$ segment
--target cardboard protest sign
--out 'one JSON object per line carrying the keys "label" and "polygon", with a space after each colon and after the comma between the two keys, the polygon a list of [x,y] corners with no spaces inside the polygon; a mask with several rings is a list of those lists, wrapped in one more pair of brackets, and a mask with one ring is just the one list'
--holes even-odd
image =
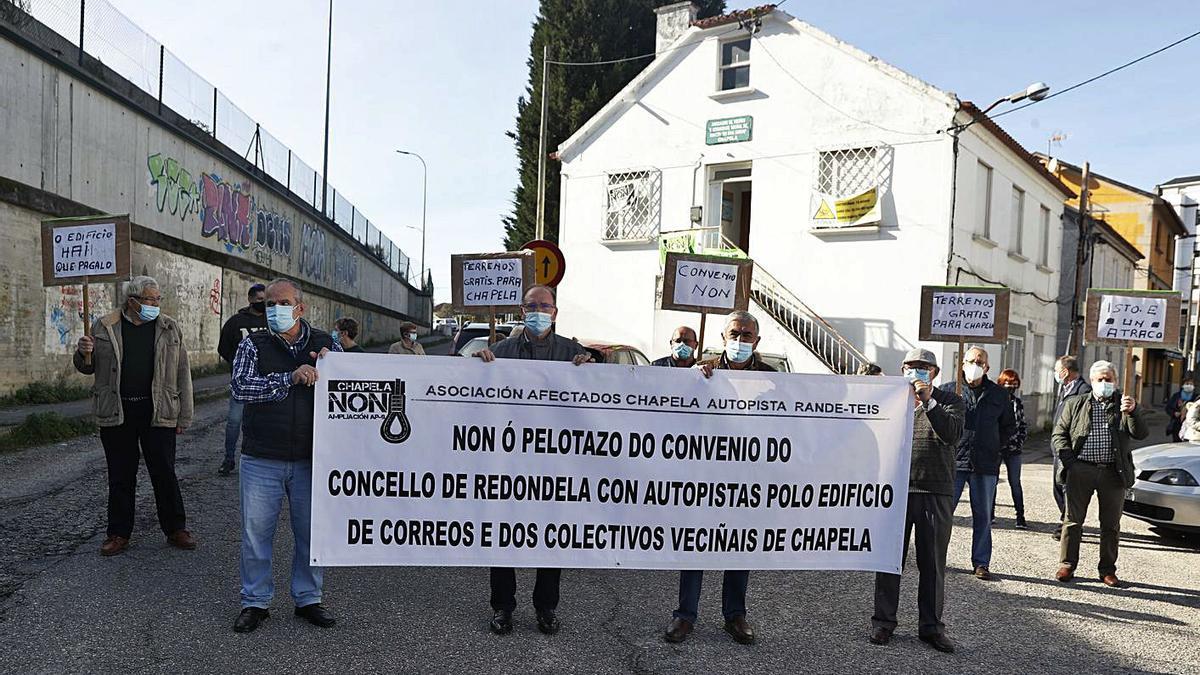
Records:
{"label": "cardboard protest sign", "polygon": [[753,260],[666,252],[661,309],[720,314],[728,314],[748,307],[753,266]]}
{"label": "cardboard protest sign", "polygon": [[41,231],[43,286],[60,286],[91,282],[108,282],[128,279],[130,266],[130,225],[128,215],[47,220],[42,222]]}
{"label": "cardboard protest sign", "polygon": [[1181,300],[1180,293],[1175,291],[1141,291],[1129,289],[1088,289],[1087,294],[1085,340],[1088,344],[1112,344],[1130,347],[1177,349],[1181,321],[1180,310]]}
{"label": "cardboard protest sign", "polygon": [[927,341],[989,343],[1004,343],[1008,336],[1010,289],[1001,287],[922,286],[921,296],[919,340]]}
{"label": "cardboard protest sign", "polygon": [[471,254],[456,254],[451,256],[452,305],[459,310],[466,311],[482,308],[498,311],[519,311],[526,289],[534,284],[535,273],[533,251]]}

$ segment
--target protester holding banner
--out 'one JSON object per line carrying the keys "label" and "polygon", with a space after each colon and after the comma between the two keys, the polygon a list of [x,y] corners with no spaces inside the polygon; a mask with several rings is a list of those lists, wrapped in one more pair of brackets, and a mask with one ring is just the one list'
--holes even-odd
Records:
{"label": "protester holding banner", "polygon": [[[1006,469],[1015,511],[1015,529],[1027,529],[1021,480],[1022,452],[1028,433],[1028,427],[1024,411],[1023,401],[1017,392],[1022,384],[1019,375],[1014,369],[1004,369],[998,377],[996,382],[1008,392],[1016,424],[1016,431],[1000,451],[1001,461]],[[992,521],[995,521],[995,498],[993,498],[992,509]]]}
{"label": "protester holding banner", "polygon": [[[920,639],[941,652],[954,652],[954,645],[946,636],[942,619],[946,557],[953,526],[955,475],[955,450],[964,426],[964,401],[953,390],[933,388],[932,383],[939,373],[935,355],[930,351],[918,348],[907,352],[901,372],[914,388],[914,423],[908,499],[905,524],[903,559],[907,558],[910,536],[915,527],[916,557],[919,574],[918,598]],[[870,643],[886,645],[896,627],[901,575],[877,573],[875,583],[875,606]]]}
{"label": "protester holding banner", "polygon": [[356,341],[358,333],[359,325],[358,321],[350,317],[343,317],[336,320],[334,326],[334,330],[331,335],[333,339],[341,345],[344,352],[351,353],[362,353],[365,351]]}
{"label": "protester holding banner", "polygon": [[316,361],[328,351],[341,351],[341,346],[328,335],[306,322],[302,290],[296,282],[279,278],[266,286],[266,313],[269,330],[251,334],[240,344],[234,361],[232,395],[245,405],[240,483],[242,526],[241,565],[241,604],[243,608],[234,625],[235,632],[253,632],[269,615],[268,608],[273,596],[272,561],[274,535],[283,501],[287,499],[295,545],[291,573],[291,594],[295,604],[295,614],[320,627],[332,627],[337,621],[321,604],[322,570],[310,565],[310,537],[314,393],[317,378]]}
{"label": "protester holding banner", "polygon": [[671,354],[653,361],[651,365],[661,367],[672,367],[689,368],[695,365],[697,358],[698,342],[696,332],[688,326],[678,326],[673,333],[669,345],[671,349]]}
{"label": "protester holding banner", "polygon": [[[259,282],[249,286],[247,297],[248,305],[242,308],[224,324],[221,330],[218,346],[218,353],[231,367],[240,342],[251,333],[266,330],[265,303],[265,286]],[[230,475],[235,469],[235,455],[241,428],[244,406],[231,395],[228,401],[228,408],[223,462],[218,469],[219,475]]]}
{"label": "protester holding banner", "polygon": [[401,339],[393,343],[389,348],[388,354],[425,356],[425,352],[422,345],[417,340],[417,327],[415,323],[409,322],[404,322],[400,327]]}
{"label": "protester holding banner", "polygon": [[[992,551],[991,512],[999,477],[1000,451],[1016,431],[1016,423],[1008,392],[987,377],[989,367],[987,351],[979,347],[972,347],[965,352],[962,362],[965,410],[965,428],[956,452],[955,505],[960,501],[963,488],[969,485],[972,520],[972,566],[976,577],[982,580],[991,580],[990,561]],[[944,391],[957,389],[955,382],[943,384]]]}
{"label": "protester holding banner", "polygon": [[[774,368],[764,362],[755,350],[760,340],[758,320],[748,311],[736,311],[728,314],[722,334],[724,345],[723,353],[718,357],[702,361],[695,366],[711,379],[714,370],[745,370],[774,372]],[[756,638],[753,628],[746,618],[746,596],[750,572],[743,570],[727,570],[723,573],[722,596],[722,610],[725,630],[739,644],[752,644]],[[702,570],[687,570],[680,573],[679,604],[663,636],[666,641],[674,643],[683,642],[692,631],[698,616],[698,607],[703,575]]]}
{"label": "protester holding banner", "polygon": [[1195,380],[1191,372],[1184,374],[1181,389],[1170,397],[1165,406],[1165,410],[1168,416],[1167,435],[1171,437],[1173,442],[1179,443],[1183,440],[1181,432],[1186,415],[1185,405],[1194,399]]}
{"label": "protester holding banner", "polygon": [[122,308],[94,321],[91,336],[81,336],[72,360],[77,371],[95,376],[93,388],[94,412],[107,462],[109,491],[107,537],[99,551],[104,557],[119,554],[128,547],[134,523],[134,514],[140,446],[153,487],[160,527],[172,546],[191,551],[197,544],[187,528],[185,510],[175,470],[176,438],[191,423],[193,412],[192,384],[187,351],[178,325],[172,318],[160,313],[162,295],[155,278],[138,275],[124,285],[125,302]]}
{"label": "protester holding banner", "polygon": [[[557,314],[556,298],[553,290],[547,286],[533,285],[525,292],[522,306],[524,330],[517,337],[509,337],[475,354],[485,362],[492,362],[497,358],[549,361],[569,361],[578,366],[591,360],[590,353],[575,341],[557,335],[553,329]],[[494,613],[489,627],[495,634],[506,634],[512,631],[512,614],[516,607],[516,577],[514,568],[492,567],[490,571],[491,606]],[[533,600],[539,632],[549,635],[556,634],[561,626],[556,614],[559,597],[561,569],[553,568],[537,568]]]}
{"label": "protester holding banner", "polygon": [[[1055,363],[1054,378],[1058,386],[1056,401],[1052,425],[1056,425],[1061,416],[1066,401],[1071,397],[1090,394],[1091,389],[1086,380],[1081,377],[1078,361],[1075,356],[1063,355],[1058,358]],[[1065,495],[1062,486],[1056,481],[1052,479],[1053,495],[1060,514],[1059,525],[1054,529],[1053,537],[1056,541],[1060,539],[1062,529],[1061,524],[1065,517],[1066,507]],[[1057,450],[1052,444],[1052,475],[1057,475],[1061,466]]]}
{"label": "protester holding banner", "polygon": [[1078,563],[1082,524],[1094,493],[1099,501],[1100,537],[1099,579],[1108,587],[1122,586],[1116,574],[1121,517],[1126,490],[1134,484],[1134,466],[1130,447],[1132,439],[1143,440],[1148,434],[1145,413],[1132,397],[1123,395],[1116,387],[1116,370],[1108,361],[1096,361],[1090,369],[1092,395],[1075,397],[1067,402],[1053,432],[1052,442],[1063,464],[1054,479],[1065,486],[1067,508],[1060,544],[1061,566],[1055,577],[1060,583],[1073,580]]}

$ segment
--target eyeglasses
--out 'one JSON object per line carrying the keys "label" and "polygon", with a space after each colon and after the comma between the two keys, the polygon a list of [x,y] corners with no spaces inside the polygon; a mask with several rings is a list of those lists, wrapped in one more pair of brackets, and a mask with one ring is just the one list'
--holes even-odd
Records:
{"label": "eyeglasses", "polygon": [[546,303],[528,303],[523,305],[522,304],[523,309],[528,312],[541,312],[550,313],[556,309],[555,305]]}
{"label": "eyeglasses", "polygon": [[129,296],[135,299],[141,304],[153,306],[158,306],[162,300],[161,296],[144,296],[135,295]]}

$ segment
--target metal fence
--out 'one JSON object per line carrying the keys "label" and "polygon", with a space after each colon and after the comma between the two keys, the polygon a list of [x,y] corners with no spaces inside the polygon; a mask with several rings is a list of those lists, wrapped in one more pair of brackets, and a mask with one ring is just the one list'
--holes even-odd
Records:
{"label": "metal fence", "polygon": [[107,0],[21,0],[14,4],[91,56],[157,99],[160,105],[174,111],[276,180],[303,201],[325,215],[399,275],[421,288],[421,271],[411,269],[410,259],[347,199],[331,185],[322,201],[322,176],[163,45],[147,34]]}

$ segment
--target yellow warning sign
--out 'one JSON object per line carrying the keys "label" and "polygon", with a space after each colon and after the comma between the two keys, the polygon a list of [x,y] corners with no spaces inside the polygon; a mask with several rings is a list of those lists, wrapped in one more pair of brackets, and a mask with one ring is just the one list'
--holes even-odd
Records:
{"label": "yellow warning sign", "polygon": [[816,213],[813,217],[814,220],[832,220],[836,218],[835,214],[830,208],[825,200],[823,198]]}
{"label": "yellow warning sign", "polygon": [[877,202],[877,189],[873,188],[858,195],[835,201],[836,219],[843,222],[853,222],[862,218],[873,210]]}
{"label": "yellow warning sign", "polygon": [[861,193],[847,197],[840,197],[830,194],[818,193],[814,195],[819,201],[819,206],[811,219],[821,227],[839,227],[865,225],[881,222],[881,212],[879,200],[880,193],[878,187],[874,187]]}

